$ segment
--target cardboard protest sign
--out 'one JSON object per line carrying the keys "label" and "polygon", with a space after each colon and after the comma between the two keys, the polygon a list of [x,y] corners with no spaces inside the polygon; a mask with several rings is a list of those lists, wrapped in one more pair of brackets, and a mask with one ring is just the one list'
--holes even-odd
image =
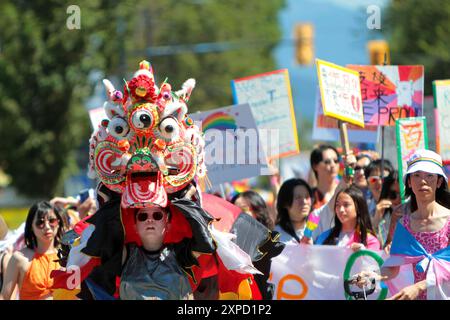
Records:
{"label": "cardboard protest sign", "polygon": [[236,79],[231,82],[235,104],[249,103],[258,128],[261,132],[271,130],[275,130],[279,132],[279,140],[278,144],[266,145],[266,141],[262,141],[264,148],[269,159],[285,157],[299,153],[299,147],[295,114],[292,99],[289,77],[287,69],[275,71],[243,78]]}
{"label": "cardboard protest sign", "polygon": [[318,59],[316,59],[318,77],[324,114],[346,122],[354,124],[364,128],[364,120],[359,79],[359,73],[355,71]]}
{"label": "cardboard protest sign", "polygon": [[398,165],[400,189],[402,201],[404,201],[404,186],[402,177],[407,168],[407,162],[414,152],[419,149],[428,149],[428,137],[425,117],[416,117],[414,118],[405,118],[396,120],[397,150]]}
{"label": "cardboard protest sign", "polygon": [[[313,130],[312,137],[313,140],[326,141],[339,141],[339,134],[338,121],[334,118],[324,115],[319,88],[317,88]],[[362,128],[358,126],[350,124],[348,127],[348,137],[350,142],[361,143],[376,143],[378,140],[378,127],[374,126],[366,126]]]}
{"label": "cardboard protest sign", "polygon": [[436,124],[437,120],[436,113],[437,109],[434,106],[434,100],[433,96],[429,95],[431,96],[425,96],[424,98],[423,111],[423,115],[426,119],[427,130],[428,140],[428,146],[430,150],[437,150],[436,141],[437,137],[436,133],[437,131]]}
{"label": "cardboard protest sign", "polygon": [[450,164],[450,80],[437,80],[433,82],[434,98],[438,122],[437,120],[436,125],[436,137],[437,135],[436,148],[437,152],[441,155],[444,164]]}
{"label": "cardboard protest sign", "polygon": [[[235,105],[189,115],[203,132],[205,141],[205,162],[207,169],[207,175],[213,186],[217,186],[225,182],[230,182],[269,173],[267,168],[265,152],[260,141],[267,139],[278,139],[270,134],[261,135],[256,125],[255,120],[248,104]],[[266,145],[271,145],[270,141],[266,141]]]}
{"label": "cardboard protest sign", "polygon": [[420,65],[407,66],[353,65],[347,65],[348,68],[357,71],[359,75],[364,112],[364,120],[367,125],[388,126],[395,125],[395,119],[402,118],[422,116],[424,77],[424,67]]}

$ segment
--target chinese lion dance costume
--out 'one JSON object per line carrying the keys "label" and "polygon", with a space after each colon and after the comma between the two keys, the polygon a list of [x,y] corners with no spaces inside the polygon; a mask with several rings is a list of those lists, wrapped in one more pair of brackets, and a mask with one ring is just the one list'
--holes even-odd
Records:
{"label": "chinese lion dance costume", "polygon": [[[199,192],[199,186],[206,177],[206,166],[204,160],[205,143],[201,131],[188,116],[187,103],[195,86],[195,79],[188,79],[179,91],[173,91],[171,86],[166,80],[158,87],[155,82],[152,67],[147,61],[141,61],[140,67],[131,80],[126,82],[122,91],[116,90],[109,80],[103,79],[108,98],[103,107],[108,118],[103,120],[90,139],[89,166],[89,176],[98,178],[97,197],[99,208],[95,214],[83,220],[67,235],[64,250],[59,253],[66,270],[53,271],[54,288],[84,299],[106,299],[118,296],[123,246],[128,243],[142,244],[133,226],[135,210],[156,205],[170,210],[172,216],[170,226],[164,237],[164,244],[175,244],[178,262],[187,274],[196,299],[258,299],[271,297],[270,287],[267,283],[268,273],[267,265],[272,257],[278,255],[283,248],[276,235],[231,204],[220,198]],[[78,270],[82,286],[71,285],[72,270]],[[260,273],[253,265],[252,261],[262,263],[265,273],[255,281],[254,274]],[[191,251],[202,253],[197,257],[192,256]]]}

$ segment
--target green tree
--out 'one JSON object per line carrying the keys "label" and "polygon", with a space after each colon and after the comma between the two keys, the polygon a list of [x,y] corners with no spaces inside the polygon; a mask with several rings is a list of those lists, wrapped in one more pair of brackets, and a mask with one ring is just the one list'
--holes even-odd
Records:
{"label": "green tree", "polygon": [[136,48],[137,52],[147,47],[223,42],[237,43],[238,47],[218,52],[209,52],[205,53],[187,52],[164,56],[151,56],[152,52],[141,53],[141,57],[149,59],[154,69],[157,81],[162,82],[166,76],[170,82],[177,90],[188,77],[196,78],[197,84],[189,103],[189,111],[205,110],[233,104],[230,82],[233,79],[270,71],[276,68],[271,52],[280,39],[281,34],[278,21],[278,13],[284,4],[285,0],[273,0],[267,1],[253,0],[249,1],[233,0],[222,1],[216,0],[160,0],[149,3],[143,11],[141,26],[145,33],[142,37],[141,48]]}
{"label": "green tree", "polygon": [[91,92],[88,76],[93,69],[108,70],[117,70],[119,48],[125,44],[118,42],[116,37],[118,17],[132,21],[134,9],[131,1],[122,2],[114,1],[82,0],[76,2],[80,10],[80,29],[69,29],[66,23],[72,16],[73,11],[66,12],[71,3],[62,1],[35,0],[33,1],[2,1],[0,5],[0,94],[2,98],[0,102],[0,165],[12,178],[12,184],[21,194],[49,197],[62,191],[63,182],[69,173],[74,173],[77,169],[74,152],[83,140],[87,145],[90,131],[88,115],[83,105],[84,100]]}
{"label": "green tree", "polygon": [[[101,70],[106,78],[128,79],[136,69],[140,60],[145,59],[152,63],[158,81],[162,82],[166,76],[176,90],[189,77],[197,78],[197,86],[190,101],[190,111],[203,110],[232,104],[230,80],[236,78],[273,70],[275,66],[271,53],[280,37],[277,16],[285,0],[260,1],[216,0],[160,0],[156,1],[134,0],[79,0],[75,2],[81,11],[81,29],[69,30],[66,26],[68,1],[46,0],[21,1],[5,0],[0,3],[0,128],[0,165],[12,178],[12,184],[19,192],[27,195],[48,197],[61,192],[64,180],[79,169],[82,160],[77,164],[76,152],[80,145],[87,146],[91,127],[83,104],[92,91],[89,75],[93,70]],[[242,45],[237,49],[201,54],[194,52],[187,52],[174,55],[153,57],[146,49],[152,46],[167,46],[225,41],[237,41]],[[84,147],[85,165],[88,156]]]}
{"label": "green tree", "polygon": [[382,29],[388,36],[391,52],[392,64],[399,64],[403,65],[414,64],[423,64],[425,68],[425,95],[432,95],[432,88],[431,81],[439,79],[447,79],[449,75],[447,70],[450,70],[450,52],[449,48],[450,32],[450,2],[445,0],[422,1],[418,0],[410,0],[406,1],[396,0],[392,0],[386,9],[386,17]]}

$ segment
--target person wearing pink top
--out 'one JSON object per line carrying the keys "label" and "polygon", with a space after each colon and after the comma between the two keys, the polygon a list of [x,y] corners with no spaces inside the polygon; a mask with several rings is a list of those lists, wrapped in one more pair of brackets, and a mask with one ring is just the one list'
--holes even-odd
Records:
{"label": "person wearing pink top", "polygon": [[381,246],[372,228],[366,201],[362,192],[358,187],[353,185],[338,192],[334,208],[335,217],[334,218],[334,227],[322,233],[317,239],[315,244],[333,245],[350,248],[355,251],[362,249],[380,250]]}
{"label": "person wearing pink top", "polygon": [[380,250],[381,245],[374,232],[371,223],[366,202],[362,191],[354,185],[350,186],[338,192],[334,208],[335,216],[335,223],[334,227],[322,233],[317,239],[315,244],[334,245],[351,248],[355,251],[362,249]]}
{"label": "person wearing pink top", "polygon": [[442,160],[438,154],[430,150],[417,150],[409,159],[406,173],[403,177],[406,186],[405,195],[410,196],[411,214],[405,215],[397,222],[389,258],[383,264],[380,275],[369,271],[364,271],[358,274],[356,284],[361,287],[367,285],[367,280],[378,280],[389,281],[398,275],[401,265],[413,264],[414,284],[406,287],[393,295],[390,299],[398,300],[433,299],[450,299],[450,193],[448,189],[448,179],[443,171]]}

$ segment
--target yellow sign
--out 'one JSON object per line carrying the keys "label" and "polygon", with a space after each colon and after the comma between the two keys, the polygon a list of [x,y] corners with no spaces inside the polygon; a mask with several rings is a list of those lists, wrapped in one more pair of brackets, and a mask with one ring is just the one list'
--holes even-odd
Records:
{"label": "yellow sign", "polygon": [[363,107],[361,95],[359,73],[356,71],[342,67],[316,58],[316,63],[322,102],[324,114],[364,128],[364,120]]}

